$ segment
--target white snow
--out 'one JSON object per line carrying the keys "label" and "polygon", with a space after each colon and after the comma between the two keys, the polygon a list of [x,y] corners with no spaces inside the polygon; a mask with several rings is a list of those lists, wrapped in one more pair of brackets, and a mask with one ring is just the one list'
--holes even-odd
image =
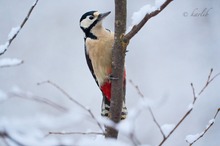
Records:
{"label": "white snow", "polygon": [[[16,26],[18,27],[13,27],[8,35],[8,40],[9,40],[13,38],[15,34],[17,34],[20,30],[21,29],[20,26]],[[4,52],[8,47],[9,45],[9,41],[7,41],[5,44],[1,45],[0,46],[0,54]]]}
{"label": "white snow", "polygon": [[156,10],[156,7],[152,6],[148,4],[146,5],[145,5],[142,7],[141,7],[139,11],[133,13],[132,18],[131,16],[132,21],[132,25],[136,25],[137,24],[143,19],[146,14],[151,13],[151,12]]}
{"label": "white snow", "polygon": [[189,111],[194,108],[194,106],[191,102],[188,106],[187,111]]}
{"label": "white snow", "polygon": [[2,58],[4,59],[0,59],[0,67],[11,66],[13,66],[21,64],[23,61],[19,59],[15,58]]}
{"label": "white snow", "polygon": [[191,135],[187,135],[185,139],[188,143],[192,143],[200,137],[203,133],[197,133],[199,134]]}
{"label": "white snow", "polygon": [[175,126],[174,124],[165,124],[161,126],[161,128],[165,136],[168,136],[171,131],[172,131]]}
{"label": "white snow", "polygon": [[215,123],[215,119],[211,119],[210,121],[209,119],[209,123],[206,125],[206,129],[210,127],[211,125]]}
{"label": "white snow", "polygon": [[155,2],[155,6],[152,6],[148,4],[143,6],[144,7],[142,7],[136,12],[134,12],[131,18],[132,20],[132,25],[138,24],[144,17],[145,15],[150,13],[156,10],[159,10],[161,5],[167,0],[156,0]]}
{"label": "white snow", "polygon": [[161,5],[167,0],[156,0],[155,3],[155,7],[159,10]]}
{"label": "white snow", "polygon": [[15,27],[13,27],[8,35],[8,40],[12,39],[20,30],[22,28],[19,26]]}
{"label": "white snow", "polygon": [[5,100],[7,98],[7,94],[1,90],[0,91],[0,101],[3,100]]}
{"label": "white snow", "polygon": [[7,99],[7,94],[1,90],[0,91],[0,101],[3,100]]}
{"label": "white snow", "polygon": [[206,126],[209,126],[214,123],[215,123],[215,119],[211,119],[210,121],[209,119],[209,125]]}
{"label": "white snow", "polygon": [[161,5],[167,0],[156,0],[155,3],[155,4],[156,5],[152,6],[148,4],[147,4],[142,7],[136,12],[134,12],[131,18],[132,20],[131,26],[129,26],[126,32],[127,33],[131,30],[133,26],[137,24],[143,19],[145,15],[150,13],[156,10],[159,10]]}
{"label": "white snow", "polygon": [[32,6],[36,5],[36,4],[38,0],[35,0],[33,4],[32,5]]}
{"label": "white snow", "polygon": [[80,140],[76,143],[76,145],[89,146],[131,146],[130,144],[123,142],[119,140],[109,139],[104,139],[104,138],[102,139],[98,138],[94,140],[95,139],[83,138],[82,139],[78,139]]}
{"label": "white snow", "polygon": [[211,125],[212,124],[215,122],[215,119],[213,119],[209,120],[209,121],[208,125],[207,125],[205,130],[200,133],[199,133],[192,135],[187,135],[186,137],[186,141],[189,143],[193,143],[195,141],[205,133],[205,132]]}
{"label": "white snow", "polygon": [[5,44],[1,45],[0,46],[0,54],[4,52],[8,47],[9,46],[9,42],[7,41]]}

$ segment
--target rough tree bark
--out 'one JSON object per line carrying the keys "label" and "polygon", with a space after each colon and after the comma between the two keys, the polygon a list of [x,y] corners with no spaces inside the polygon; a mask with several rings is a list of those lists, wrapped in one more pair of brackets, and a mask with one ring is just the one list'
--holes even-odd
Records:
{"label": "rough tree bark", "polygon": [[[127,46],[131,38],[136,35],[139,30],[144,26],[149,19],[155,16],[161,12],[169,3],[173,1],[174,0],[165,0],[163,4],[156,10],[150,13],[147,13],[144,17],[138,24],[134,25],[130,32],[129,31],[126,35],[125,33],[126,29],[127,1],[125,0],[115,0],[115,39],[112,55],[112,76],[117,79],[113,80],[112,81],[111,97],[110,114],[110,118],[113,122],[117,123],[120,122],[122,106],[123,100],[125,97],[123,90],[123,78],[124,70],[125,54]],[[106,127],[106,131],[105,135],[106,137],[117,138],[118,134],[118,131],[112,127]]]}
{"label": "rough tree bark", "polygon": [[[126,0],[115,0],[115,40],[112,55],[112,76],[118,79],[112,80],[112,86],[111,93],[112,97],[111,99],[110,114],[110,118],[113,122],[117,123],[120,121],[121,117],[122,104],[124,96],[123,91],[123,83],[124,63],[125,57],[126,45],[123,41],[123,34],[125,33],[126,29],[126,19],[127,9]],[[117,138],[118,134],[118,131],[112,127],[107,127],[106,130],[106,137],[108,137]]]}

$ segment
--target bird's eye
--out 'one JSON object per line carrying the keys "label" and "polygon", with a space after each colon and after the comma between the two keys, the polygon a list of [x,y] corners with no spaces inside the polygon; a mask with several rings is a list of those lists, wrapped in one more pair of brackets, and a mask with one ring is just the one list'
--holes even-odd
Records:
{"label": "bird's eye", "polygon": [[90,20],[94,19],[94,16],[90,16],[89,18]]}

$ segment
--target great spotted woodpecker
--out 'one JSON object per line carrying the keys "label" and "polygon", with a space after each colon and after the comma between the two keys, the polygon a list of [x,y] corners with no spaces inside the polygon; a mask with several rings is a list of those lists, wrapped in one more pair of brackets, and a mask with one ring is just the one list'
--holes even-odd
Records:
{"label": "great spotted woodpecker", "polygon": [[[93,76],[103,95],[101,114],[103,116],[109,117],[110,104],[111,96],[111,79],[113,79],[113,77],[111,77],[111,73],[112,69],[111,70],[112,60],[112,51],[114,40],[114,33],[109,30],[104,28],[102,25],[102,20],[111,13],[109,12],[104,13],[100,13],[97,11],[90,11],[84,14],[83,14],[80,20],[80,26],[83,31],[85,34],[84,40],[85,50],[85,54],[88,66]],[[127,114],[127,109],[125,105],[125,101],[124,99],[121,115],[121,119],[125,119]],[[126,76],[126,72],[124,69],[124,94],[125,92]]]}

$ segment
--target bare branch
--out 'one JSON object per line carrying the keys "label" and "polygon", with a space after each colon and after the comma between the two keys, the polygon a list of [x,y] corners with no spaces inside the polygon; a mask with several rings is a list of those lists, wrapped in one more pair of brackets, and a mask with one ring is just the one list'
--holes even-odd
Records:
{"label": "bare branch", "polygon": [[104,135],[104,133],[96,132],[49,132],[47,136],[50,135]]}
{"label": "bare branch", "polygon": [[66,91],[59,86],[53,82],[49,80],[48,81],[44,81],[36,84],[39,85],[46,84],[46,83],[51,85],[61,92],[71,101],[76,104],[84,110],[89,113],[89,114],[92,118],[92,120],[93,118],[95,122],[96,120],[96,123],[102,132],[104,133],[104,131],[101,125],[101,124],[96,118],[90,109],[87,108],[83,105],[70,96]]}
{"label": "bare branch", "polygon": [[214,69],[211,69],[207,80],[205,85],[198,94],[199,95],[201,95],[203,92],[207,87],[214,79],[220,75],[220,73],[218,73],[211,78],[211,77],[213,70]]}
{"label": "bare branch", "polygon": [[29,18],[33,10],[37,4],[39,0],[36,0],[28,12],[27,16],[26,16],[21,24],[17,29],[13,35],[11,36],[10,37],[8,41],[3,45],[0,45],[0,55],[2,55],[6,52],[8,48],[11,44],[12,42],[16,37],[19,33],[21,29],[22,29]]}
{"label": "bare branch", "polygon": [[194,104],[197,98],[196,96],[195,89],[193,83],[191,83],[191,86],[193,94],[193,104]]}
{"label": "bare branch", "polygon": [[[159,145],[160,146],[166,141],[169,137],[185,119],[187,116],[188,118],[188,115],[192,112],[193,108],[193,107],[191,108],[183,115],[183,116],[173,129],[167,136],[165,139],[163,139]],[[201,95],[212,81],[217,77],[220,73],[217,74],[212,78],[211,79],[211,75],[213,71],[213,70],[212,68],[208,76],[208,79],[205,85],[199,93],[198,95]],[[193,99],[192,106],[194,106],[195,103],[198,98],[199,97],[196,97],[195,89],[194,88],[193,83],[191,83],[191,85],[193,93]]]}
{"label": "bare branch", "polygon": [[174,0],[167,0],[159,7],[161,8],[150,13],[147,13],[145,16],[137,25],[133,26],[133,27],[130,32],[129,32],[124,36],[124,40],[125,42],[129,42],[129,41],[133,36],[137,34],[138,30],[139,32],[140,30],[145,24],[149,19],[155,16],[161,12],[169,3],[173,1]]}
{"label": "bare branch", "polygon": [[189,146],[191,146],[195,143],[206,134],[209,129],[214,125],[215,121],[215,120],[217,116],[220,111],[220,107],[215,114],[213,119],[209,121],[209,123],[205,129],[204,130],[204,131],[197,135],[197,138],[191,142],[189,142],[186,138],[186,140],[189,144]]}
{"label": "bare branch", "polygon": [[[194,104],[195,104],[197,99],[199,98],[197,97],[196,96],[195,90],[192,82],[191,85],[193,93],[193,98],[192,107],[190,108],[189,109],[183,116],[173,129],[167,136],[165,139],[163,139],[159,145],[160,146],[166,141],[169,137],[185,119],[187,116],[188,118],[188,115],[192,112]],[[220,75],[220,73],[216,74],[215,76],[211,78],[211,77],[213,70],[214,69],[211,69],[209,75],[208,74],[208,79],[206,83],[205,84],[205,85],[201,90],[198,95],[201,95],[212,81],[219,75]]]}
{"label": "bare branch", "polygon": [[29,96],[24,94],[12,93],[11,94],[9,97],[14,98],[19,98],[27,100],[29,100],[45,104],[50,106],[51,107],[52,107],[62,112],[67,112],[68,110],[68,109],[48,99],[43,97],[35,96]]}
{"label": "bare branch", "polygon": [[136,90],[140,97],[144,98],[144,96],[137,85],[135,85],[131,79],[129,81],[131,84]]}
{"label": "bare branch", "polygon": [[[160,142],[159,146],[162,146],[164,142],[168,139],[179,126],[186,118],[187,117],[188,117],[191,112],[192,112],[194,104],[195,104],[197,99],[199,98],[197,97],[196,96],[195,89],[193,85],[193,83],[191,83],[192,90],[193,94],[193,98],[192,107],[191,106],[188,110],[179,121],[170,132],[167,136],[164,134],[159,124],[155,118],[155,117],[150,108],[149,109],[150,112],[152,116],[155,123],[160,130],[160,131],[163,136],[163,140]],[[209,73],[207,82],[206,82],[204,87],[201,90],[198,95],[201,95],[213,80],[220,75],[220,73],[218,73],[212,77],[211,74],[212,76],[213,69],[211,69],[210,73]],[[138,95],[139,95],[143,98],[144,96],[139,89],[137,85],[134,84],[132,80],[130,80],[130,82],[134,87],[137,91]],[[217,113],[216,113],[214,118],[216,117],[220,109],[218,109]],[[208,127],[207,131],[209,129]],[[212,127],[212,124],[211,125]]]}
{"label": "bare branch", "polygon": [[[161,128],[161,127],[155,117],[151,108],[152,107],[148,107],[148,109],[152,117],[154,122],[157,126],[161,133],[164,139],[166,137],[164,133]],[[142,92],[140,90],[138,86],[134,84],[134,82],[130,79],[129,81],[134,88],[135,88],[137,92],[140,97],[144,98],[144,96]]]}
{"label": "bare branch", "polygon": [[7,139],[11,141],[18,146],[27,146],[18,141],[5,131],[0,131],[0,137],[4,139],[5,143],[8,144]]}
{"label": "bare branch", "polygon": [[154,122],[157,126],[163,136],[164,140],[166,137],[162,129],[161,128],[161,127],[155,117],[153,113],[151,108],[149,106],[149,110]]}

